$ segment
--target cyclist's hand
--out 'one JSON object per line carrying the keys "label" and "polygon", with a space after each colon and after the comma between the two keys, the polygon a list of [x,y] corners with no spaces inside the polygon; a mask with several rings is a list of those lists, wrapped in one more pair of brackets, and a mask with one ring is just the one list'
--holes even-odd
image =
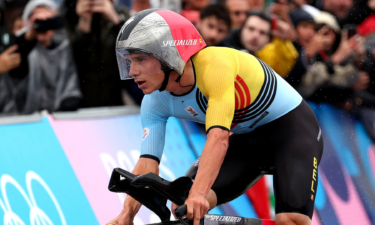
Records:
{"label": "cyclist's hand", "polygon": [[199,193],[195,192],[190,192],[188,199],[184,202],[187,206],[187,215],[186,215],[189,220],[194,220],[194,225],[199,225],[200,219],[204,217],[204,215],[208,212],[209,208],[209,203],[206,199],[205,196]]}
{"label": "cyclist's hand", "polygon": [[133,218],[131,218],[127,215],[123,213],[122,213],[114,219],[107,223],[106,225],[134,225],[133,222]]}

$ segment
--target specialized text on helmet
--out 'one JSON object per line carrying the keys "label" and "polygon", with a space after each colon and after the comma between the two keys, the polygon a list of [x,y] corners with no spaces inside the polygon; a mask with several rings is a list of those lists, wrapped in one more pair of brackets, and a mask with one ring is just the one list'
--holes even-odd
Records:
{"label": "specialized text on helmet", "polygon": [[186,40],[177,40],[163,41],[163,43],[162,47],[178,46],[191,45],[196,45],[198,41],[197,39],[190,39]]}

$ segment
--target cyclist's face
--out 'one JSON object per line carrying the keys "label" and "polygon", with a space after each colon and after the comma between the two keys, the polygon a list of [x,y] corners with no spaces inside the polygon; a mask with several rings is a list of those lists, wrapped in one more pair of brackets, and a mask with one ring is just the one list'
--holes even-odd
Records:
{"label": "cyclist's face", "polygon": [[139,53],[135,53],[126,56],[126,60],[127,60],[130,66],[129,71],[129,76],[131,76],[138,85],[139,88],[146,94],[150,94],[156,90],[160,89],[162,83],[164,79],[164,73],[161,69],[161,64],[159,60],[152,56],[145,54]]}

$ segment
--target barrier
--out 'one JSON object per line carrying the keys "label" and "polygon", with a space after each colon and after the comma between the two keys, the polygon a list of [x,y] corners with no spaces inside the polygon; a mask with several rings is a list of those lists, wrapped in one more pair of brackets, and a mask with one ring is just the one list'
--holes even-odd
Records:
{"label": "barrier", "polygon": [[[60,113],[52,115],[43,115],[37,114],[27,117],[0,118],[0,128],[0,221],[6,224],[104,224],[114,217],[120,212],[125,195],[110,193],[107,188],[110,173],[114,167],[121,167],[131,171],[139,157],[139,151],[143,133],[140,122],[139,109],[132,107],[115,107],[117,108],[86,109],[71,113]],[[360,122],[353,117],[331,106],[311,104],[321,125],[325,148],[319,170],[318,192],[316,196],[316,207],[313,219],[313,225],[352,224],[375,224],[375,148]],[[164,155],[160,165],[160,171],[163,178],[171,180],[183,175],[200,153],[205,142],[205,136],[193,123],[170,118],[167,124],[167,136]],[[257,217],[252,205],[246,196],[242,196],[231,203],[216,209],[210,213]],[[134,222],[138,224],[157,222],[158,217],[143,207]]]}
{"label": "barrier", "polygon": [[375,224],[375,170],[373,170],[375,163],[374,157],[375,151],[374,146],[361,123],[355,117],[348,115],[334,107],[324,104],[317,105],[311,104],[320,122],[324,139],[324,151],[321,163],[319,169],[319,180],[315,206],[316,210],[314,224],[340,224],[344,225],[355,224]]}

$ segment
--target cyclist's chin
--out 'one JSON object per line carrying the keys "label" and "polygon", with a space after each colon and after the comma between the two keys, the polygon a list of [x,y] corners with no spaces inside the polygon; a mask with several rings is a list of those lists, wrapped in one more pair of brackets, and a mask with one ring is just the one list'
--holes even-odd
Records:
{"label": "cyclist's chin", "polygon": [[157,90],[158,89],[147,87],[141,89],[145,95],[150,94]]}

